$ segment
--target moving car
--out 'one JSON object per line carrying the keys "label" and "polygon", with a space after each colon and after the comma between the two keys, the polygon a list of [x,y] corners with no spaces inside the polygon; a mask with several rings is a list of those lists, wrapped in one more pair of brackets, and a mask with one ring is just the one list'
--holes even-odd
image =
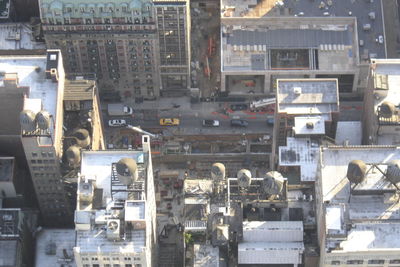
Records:
{"label": "moving car", "polygon": [[240,119],[232,119],[230,123],[232,125],[230,126],[237,127],[247,127],[248,125],[248,121]]}
{"label": "moving car", "polygon": [[248,109],[248,105],[246,104],[232,104],[231,106],[230,104],[230,109],[234,111],[246,110]]}
{"label": "moving car", "polygon": [[204,121],[203,119],[202,125],[205,127],[218,127],[220,124],[221,123],[217,120],[215,120],[205,119]]}
{"label": "moving car", "polygon": [[178,118],[164,118],[160,119],[160,125],[163,126],[177,126],[181,123],[180,122]]}
{"label": "moving car", "polygon": [[111,127],[121,127],[127,125],[126,120],[122,119],[112,119],[114,120],[109,120],[108,125]]}

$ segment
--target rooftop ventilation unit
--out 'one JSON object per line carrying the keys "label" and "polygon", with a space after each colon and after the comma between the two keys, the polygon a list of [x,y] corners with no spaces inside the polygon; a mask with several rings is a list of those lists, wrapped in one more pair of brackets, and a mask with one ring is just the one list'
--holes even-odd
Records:
{"label": "rooftop ventilation unit", "polygon": [[70,166],[78,166],[81,160],[81,149],[79,146],[75,145],[71,146],[66,150],[66,157],[68,162]]}
{"label": "rooftop ventilation unit", "polygon": [[90,138],[89,132],[85,129],[77,129],[73,134],[76,140],[76,144],[81,147],[84,148],[88,147],[89,146],[91,141]]}
{"label": "rooftop ventilation unit", "polygon": [[353,160],[348,164],[347,175],[348,180],[352,183],[357,184],[361,183],[365,178],[366,173],[367,171],[367,167],[365,163],[361,160]]}
{"label": "rooftop ventilation unit", "polygon": [[388,163],[386,174],[387,179],[393,184],[396,185],[400,182],[400,160],[393,160]]}
{"label": "rooftop ventilation unit", "polygon": [[128,186],[132,184],[133,182],[138,180],[138,175],[137,164],[135,160],[131,158],[123,158],[116,163],[116,168],[118,176],[119,181],[123,184]]}
{"label": "rooftop ventilation unit", "polygon": [[42,130],[47,130],[50,126],[50,115],[47,111],[43,110],[42,110],[36,114],[35,119],[37,123],[37,126]]}
{"label": "rooftop ventilation unit", "polygon": [[29,110],[22,110],[20,114],[20,122],[22,130],[27,132],[31,132],[36,130],[36,115],[33,111]]}
{"label": "rooftop ventilation unit", "polygon": [[211,176],[213,180],[223,180],[225,177],[226,173],[225,166],[221,163],[214,163],[211,168]]}
{"label": "rooftop ventilation unit", "polygon": [[314,123],[312,122],[307,122],[306,124],[306,128],[309,129],[314,129]]}
{"label": "rooftop ventilation unit", "polygon": [[120,220],[114,219],[112,220],[108,220],[107,223],[106,235],[108,239],[112,241],[116,241],[120,240]]}
{"label": "rooftop ventilation unit", "polygon": [[297,96],[301,94],[302,92],[301,87],[296,87],[292,88],[294,89],[295,96],[296,94]]}
{"label": "rooftop ventilation unit", "polygon": [[284,183],[284,177],[279,172],[275,171],[271,171],[266,174],[266,176],[263,181],[263,189],[266,194],[271,195],[277,195],[281,193],[283,189]]}
{"label": "rooftop ventilation unit", "polygon": [[382,103],[379,108],[380,114],[382,116],[386,118],[391,118],[396,112],[396,107],[393,103],[386,101]]}

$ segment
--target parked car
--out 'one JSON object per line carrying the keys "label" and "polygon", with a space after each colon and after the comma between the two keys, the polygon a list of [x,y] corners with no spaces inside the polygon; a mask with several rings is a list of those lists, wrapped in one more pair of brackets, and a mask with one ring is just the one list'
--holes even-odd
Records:
{"label": "parked car", "polygon": [[232,104],[231,106],[230,104],[230,109],[234,111],[246,110],[248,109],[248,105],[246,104]]}
{"label": "parked car", "polygon": [[230,123],[232,125],[230,126],[237,127],[247,127],[248,125],[248,121],[240,119],[232,119]]}
{"label": "parked car", "polygon": [[109,120],[108,125],[111,127],[121,127],[127,125],[126,120],[122,119],[112,119],[114,120]]}
{"label": "parked car", "polygon": [[217,120],[215,120],[205,119],[204,121],[203,119],[202,125],[205,127],[218,127],[220,124],[221,123]]}
{"label": "parked car", "polygon": [[164,118],[160,119],[160,125],[163,126],[177,126],[181,123],[180,122],[178,118]]}

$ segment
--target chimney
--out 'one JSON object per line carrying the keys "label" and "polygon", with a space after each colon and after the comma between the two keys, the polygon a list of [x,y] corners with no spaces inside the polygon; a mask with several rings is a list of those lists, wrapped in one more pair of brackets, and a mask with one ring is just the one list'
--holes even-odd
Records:
{"label": "chimney", "polygon": [[6,73],[4,79],[3,78],[3,83],[5,87],[17,87],[19,82],[18,79],[18,74],[16,73]]}

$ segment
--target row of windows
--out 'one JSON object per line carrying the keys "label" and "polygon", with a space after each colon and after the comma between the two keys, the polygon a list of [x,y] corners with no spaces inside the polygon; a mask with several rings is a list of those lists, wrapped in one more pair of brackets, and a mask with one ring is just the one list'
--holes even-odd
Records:
{"label": "row of windows", "polygon": [[31,160],[31,163],[34,164],[55,164],[55,160],[54,159],[48,160],[43,160],[39,159],[37,160]]}
{"label": "row of windows", "polygon": [[[54,153],[52,152],[41,152],[41,156],[44,157],[54,157]],[[39,154],[35,152],[32,152],[32,157],[38,157]]]}
{"label": "row of windows", "polygon": [[[351,265],[360,265],[364,264],[364,260],[348,260],[347,259],[346,264]],[[374,259],[372,260],[368,260],[368,264],[384,264],[385,262],[385,260],[378,259]],[[389,260],[389,264],[398,264],[400,263],[400,259],[396,259],[392,260]],[[331,261],[331,265],[340,265],[341,263],[341,261],[335,260],[333,261]]]}

